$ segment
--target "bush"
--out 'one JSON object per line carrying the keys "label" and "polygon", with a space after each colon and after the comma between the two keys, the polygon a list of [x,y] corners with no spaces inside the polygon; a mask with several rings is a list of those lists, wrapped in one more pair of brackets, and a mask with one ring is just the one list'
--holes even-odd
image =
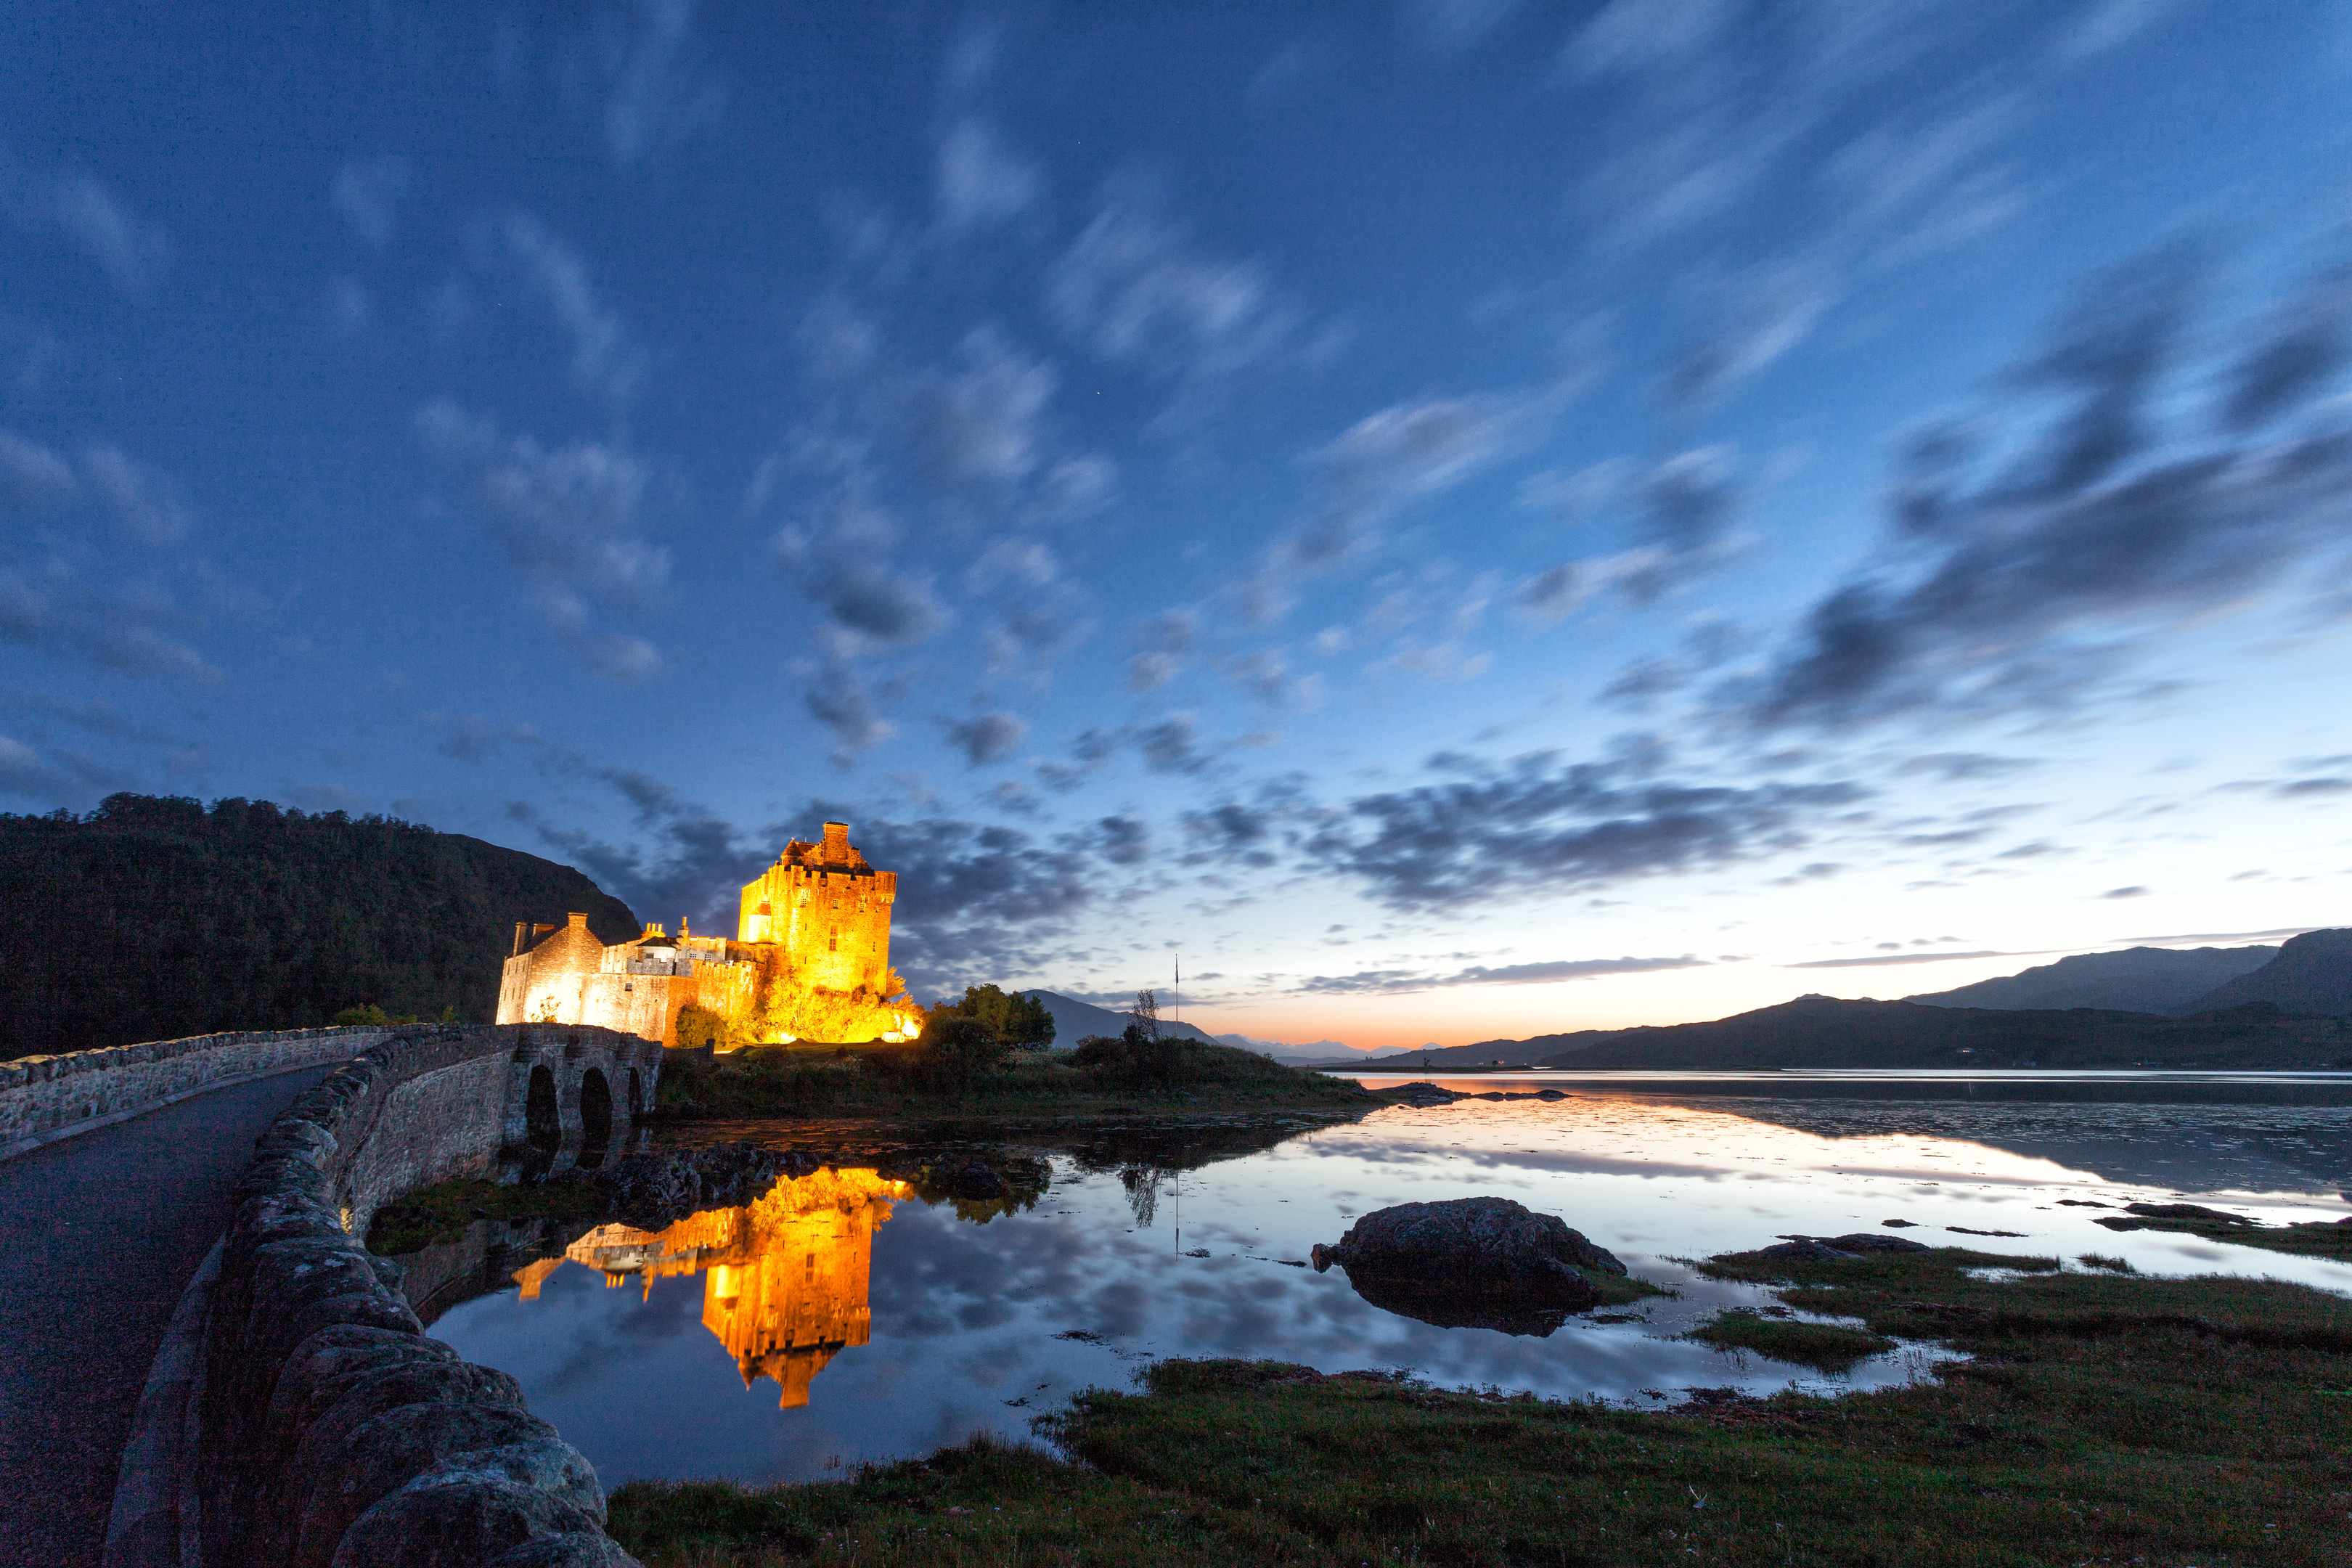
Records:
{"label": "bush", "polygon": [[1176,1037],[1160,1035],[1155,1029],[1140,1022],[1129,1024],[1119,1037],[1093,1036],[1081,1040],[1071,1058],[1073,1065],[1118,1081],[1137,1083],[1167,1081],[1177,1075],[1183,1063],[1183,1050]]}
{"label": "bush", "polygon": [[1007,1049],[1041,1049],[1052,1046],[1056,1032],[1052,1015],[1041,1001],[1016,994],[1008,994],[993,984],[968,988],[961,1001],[937,1003],[929,1012],[929,1020],[959,1017],[981,1021],[1004,1043]]}
{"label": "bush", "polygon": [[700,1049],[707,1047],[721,1052],[733,1051],[738,1046],[735,1032],[722,1014],[690,1003],[681,1009],[677,1018],[677,1043],[680,1048]]}

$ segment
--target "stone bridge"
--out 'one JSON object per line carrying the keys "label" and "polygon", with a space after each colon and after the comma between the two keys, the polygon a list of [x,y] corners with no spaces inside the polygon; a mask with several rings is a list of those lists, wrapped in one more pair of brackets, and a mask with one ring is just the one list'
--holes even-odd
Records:
{"label": "stone bridge", "polygon": [[[631,1562],[603,1532],[604,1496],[587,1462],[527,1410],[511,1377],[463,1363],[422,1332],[395,1266],[367,1252],[362,1241],[376,1211],[411,1190],[459,1176],[507,1180],[572,1165],[593,1168],[629,1146],[656,1095],[664,1055],[659,1043],[590,1026],[394,1026],[215,1037],[0,1063],[0,1158],[269,1073],[328,1072],[270,1122],[228,1195],[229,1226],[180,1299],[137,1402],[100,1559],[111,1568],[231,1563],[570,1565],[608,1567]],[[165,1125],[179,1110],[153,1120],[150,1160],[172,1159]]]}

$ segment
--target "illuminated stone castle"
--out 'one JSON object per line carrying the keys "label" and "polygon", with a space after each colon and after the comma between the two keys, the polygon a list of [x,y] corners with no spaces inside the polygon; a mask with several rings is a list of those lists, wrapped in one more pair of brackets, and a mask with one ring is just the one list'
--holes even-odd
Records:
{"label": "illuminated stone castle", "polygon": [[781,1407],[806,1405],[812,1380],[841,1349],[867,1344],[871,1329],[869,1286],[873,1230],[891,1216],[891,1200],[913,1197],[912,1187],[867,1169],[826,1169],[801,1178],[785,1178],[751,1205],[698,1213],[657,1233],[614,1224],[587,1232],[558,1258],[535,1262],[515,1275],[523,1300],[536,1300],[544,1279],[567,1261],[598,1270],[613,1289],[638,1278],[647,1297],[658,1278],[705,1275],[703,1324],[732,1355],[747,1388],[763,1375],[781,1386]]}
{"label": "illuminated stone castle", "polygon": [[742,889],[737,940],[693,936],[684,927],[675,940],[655,924],[632,942],[606,945],[587,930],[585,914],[573,913],[564,928],[519,924],[503,972],[498,1021],[600,1025],[677,1046],[680,1011],[694,1005],[723,1018],[738,1040],[783,1044],[804,1038],[840,1043],[912,1038],[923,1019],[887,962],[896,874],[874,869],[848,841],[846,825],[827,822],[819,842],[792,841],[775,864]]}

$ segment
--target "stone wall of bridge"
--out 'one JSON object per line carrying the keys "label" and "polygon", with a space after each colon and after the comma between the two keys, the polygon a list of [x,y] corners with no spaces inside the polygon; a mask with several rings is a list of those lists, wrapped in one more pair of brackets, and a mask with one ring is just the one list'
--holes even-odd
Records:
{"label": "stone wall of bridge", "polygon": [[[376,1209],[418,1185],[593,1152],[601,1103],[606,1149],[623,1149],[656,1089],[662,1047],[636,1037],[587,1026],[524,1026],[394,1027],[320,1086],[298,1098],[263,1136],[235,1194],[235,1217],[205,1278],[190,1289],[201,1310],[177,1403],[188,1437],[167,1455],[172,1479],[143,1490],[160,1501],[139,1519],[118,1517],[108,1545],[110,1568],[185,1563],[274,1563],[295,1568],[507,1564],[537,1568],[611,1568],[632,1561],[603,1533],[604,1498],[592,1468],[545,1423],[529,1414],[512,1377],[466,1363],[425,1333],[404,1298],[399,1267],[368,1253],[361,1241]],[[162,1408],[173,1402],[151,1381],[148,1399]]]}
{"label": "stone wall of bridge", "polygon": [[360,1026],[273,1032],[228,1033],[0,1060],[0,1159],[201,1093],[253,1079],[354,1057],[395,1032],[388,1026]]}

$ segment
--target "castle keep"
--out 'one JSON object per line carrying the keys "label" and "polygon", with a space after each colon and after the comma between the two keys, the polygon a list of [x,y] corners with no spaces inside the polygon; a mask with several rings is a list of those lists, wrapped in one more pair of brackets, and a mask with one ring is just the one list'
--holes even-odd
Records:
{"label": "castle keep", "polygon": [[573,913],[564,928],[520,925],[502,977],[498,1022],[599,1025],[676,1046],[681,1010],[694,1005],[723,1017],[739,1040],[782,1044],[804,1039],[845,1043],[912,1038],[923,1019],[887,962],[896,874],[874,869],[849,842],[845,824],[825,823],[821,840],[791,842],[776,863],[742,889],[738,936],[732,941],[682,932],[673,940],[656,924],[631,942],[606,945],[587,930],[585,914]]}

